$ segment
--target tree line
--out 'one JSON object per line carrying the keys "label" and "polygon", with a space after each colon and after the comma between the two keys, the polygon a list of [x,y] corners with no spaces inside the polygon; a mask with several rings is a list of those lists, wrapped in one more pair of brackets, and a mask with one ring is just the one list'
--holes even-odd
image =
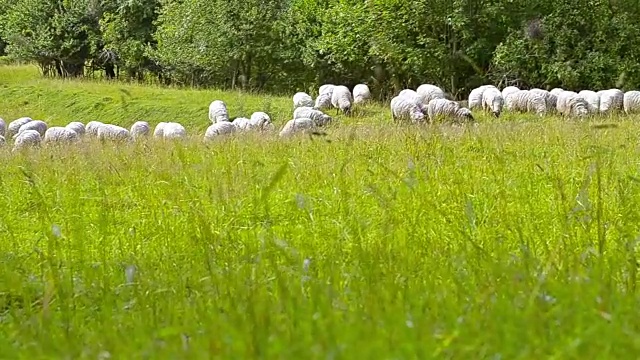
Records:
{"label": "tree line", "polygon": [[110,79],[159,82],[165,84],[203,87],[236,88],[274,92],[310,91],[325,83],[352,85],[364,82],[370,85],[376,97],[385,98],[404,88],[415,88],[424,82],[439,85],[457,97],[465,96],[474,87],[487,83],[532,87],[573,89],[640,88],[640,2],[628,0],[250,0],[236,1],[214,0],[0,0],[0,51],[11,58],[38,64],[45,76],[67,77],[100,76]]}

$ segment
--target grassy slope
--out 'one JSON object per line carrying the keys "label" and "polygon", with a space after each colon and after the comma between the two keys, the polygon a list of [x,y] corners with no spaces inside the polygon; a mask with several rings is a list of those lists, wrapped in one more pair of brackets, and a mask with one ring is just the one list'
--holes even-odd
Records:
{"label": "grassy slope", "polygon": [[[636,242],[640,212],[638,126],[632,120],[612,119],[618,128],[595,129],[588,124],[549,119],[539,122],[502,120],[467,129],[394,127],[384,114],[351,119],[329,131],[328,141],[299,138],[285,141],[252,136],[224,139],[214,144],[150,142],[118,147],[88,141],[74,148],[48,148],[21,154],[0,150],[0,347],[3,358],[99,357],[108,354],[113,358],[207,358],[209,353],[221,358],[549,358],[610,358],[639,353]],[[193,119],[190,129],[206,128],[206,106],[216,96],[228,101],[232,112],[260,110],[263,97],[88,83],[68,83],[33,78],[32,70],[0,68],[2,116],[9,119],[25,114],[64,124],[70,118],[96,118],[128,125],[129,118]],[[289,98],[269,100],[280,123],[288,117]],[[125,107],[119,97],[122,89],[132,94]],[[127,284],[127,268],[134,276]],[[383,113],[375,106],[370,113]]]}

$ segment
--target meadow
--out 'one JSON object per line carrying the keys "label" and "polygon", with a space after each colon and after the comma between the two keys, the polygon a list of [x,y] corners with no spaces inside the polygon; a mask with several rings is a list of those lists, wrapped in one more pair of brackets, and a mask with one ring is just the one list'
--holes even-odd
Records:
{"label": "meadow", "polygon": [[203,144],[209,102],[217,98],[227,102],[232,117],[266,110],[280,128],[291,116],[291,98],[207,90],[185,90],[101,82],[44,79],[30,66],[0,66],[0,117],[9,121],[24,115],[54,124],[95,120],[129,126],[136,120],[181,122],[194,137],[185,142],[142,141],[125,146],[86,140],[70,147],[50,146],[12,154],[8,145],[0,150],[0,358],[6,359],[198,359],[202,358],[407,359],[575,359],[636,358],[640,352],[640,298],[637,291],[638,243],[640,232],[640,126],[634,117],[620,116],[584,121],[528,117],[509,113],[497,120],[480,114],[477,126],[401,126],[392,124],[387,104],[369,105],[352,118],[341,117],[320,136],[281,139],[274,135],[234,136]]}

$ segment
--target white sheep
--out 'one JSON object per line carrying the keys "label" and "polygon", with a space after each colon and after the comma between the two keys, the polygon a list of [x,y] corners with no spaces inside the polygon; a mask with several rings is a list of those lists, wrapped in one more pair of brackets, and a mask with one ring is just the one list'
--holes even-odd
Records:
{"label": "white sheep", "polygon": [[167,123],[165,122],[161,122],[157,124],[154,129],[153,136],[155,138],[163,138],[164,136],[164,128]]}
{"label": "white sheep", "polygon": [[232,123],[236,128],[239,131],[247,131],[251,130],[251,128],[250,119],[242,117],[240,117],[233,120]]}
{"label": "white sheep", "polygon": [[597,93],[593,91],[589,90],[583,90],[578,93],[578,96],[582,97],[587,102],[587,106],[588,112],[593,114],[595,113],[599,113],[600,105],[600,95]]}
{"label": "white sheep", "polygon": [[554,109],[556,109],[557,103],[557,96],[552,94],[548,91],[543,89],[535,88],[532,89],[528,91],[541,95],[545,101],[547,111]]}
{"label": "white sheep", "polygon": [[10,122],[5,135],[8,138],[13,138],[18,132],[20,128],[20,127],[29,122],[33,120],[29,117],[22,117]]}
{"label": "white sheep", "polygon": [[610,89],[606,90],[600,91],[596,94],[600,94],[600,113],[606,113],[615,112],[623,110],[624,93],[618,89]]}
{"label": "white sheep", "polygon": [[218,122],[208,127],[205,133],[204,137],[205,141],[211,140],[218,136],[227,135],[235,133],[237,128],[230,122]]}
{"label": "white sheep", "polygon": [[26,123],[19,128],[18,133],[19,134],[24,131],[29,130],[35,130],[39,132],[41,136],[42,137],[46,131],[48,127],[48,126],[44,121],[38,120],[33,120]]}
{"label": "white sheep", "polygon": [[250,118],[250,126],[254,129],[261,130],[259,131],[268,130],[272,130],[273,126],[269,115],[264,112],[254,112]]}
{"label": "white sheep", "polygon": [[223,101],[219,100],[215,100],[210,104],[209,109],[209,119],[214,123],[226,121],[224,122],[229,122],[229,118],[228,111],[226,105]]}
{"label": "white sheep", "polygon": [[393,121],[409,120],[413,123],[420,123],[425,121],[425,115],[423,111],[422,104],[411,94],[404,93],[406,95],[399,95],[393,98],[390,105]]}
{"label": "white sheep", "polygon": [[333,90],[335,87],[335,85],[331,84],[325,84],[319,87],[319,94],[326,94],[324,93],[332,94]]}
{"label": "white sheep", "polygon": [[540,116],[545,115],[547,111],[546,100],[539,94],[526,90],[519,90],[514,92],[510,92],[504,100],[505,104],[505,109],[509,111],[520,112],[533,112]]}
{"label": "white sheep", "polygon": [[1,118],[0,119],[0,136],[4,137],[6,133],[6,125],[5,121]]}
{"label": "white sheep", "polygon": [[623,106],[625,113],[630,114],[640,112],[640,91],[633,90],[631,91],[627,91],[624,95],[623,102]]}
{"label": "white sheep", "polygon": [[468,98],[468,109],[472,110],[483,107],[483,94],[486,90],[490,88],[494,88],[497,90],[496,86],[490,85],[483,85],[476,88],[471,91]]}
{"label": "white sheep", "polygon": [[564,116],[571,116],[582,117],[588,115],[588,105],[587,101],[576,93],[572,91],[563,91],[558,97],[557,105],[557,109],[560,114]]}
{"label": "white sheep", "polygon": [[297,133],[307,133],[312,131],[316,129],[316,123],[313,119],[307,118],[296,118],[298,119],[293,119],[287,122],[282,129],[279,134],[280,137],[285,137],[293,135]]}
{"label": "white sheep", "polygon": [[293,115],[293,119],[306,118],[310,118],[315,122],[317,126],[324,126],[331,122],[332,118],[328,115],[319,110],[309,107],[300,107],[295,110]]}
{"label": "white sheep", "polygon": [[134,140],[135,139],[143,137],[146,137],[150,135],[151,129],[149,123],[146,121],[137,121],[131,126],[129,131]]}
{"label": "white sheep", "polygon": [[474,118],[471,112],[468,108],[461,107],[456,101],[441,98],[431,99],[427,107],[428,116],[431,123],[432,122],[437,119],[442,118],[449,119],[458,122],[467,120],[474,121]]}
{"label": "white sheep", "polygon": [[365,84],[357,84],[353,89],[353,100],[354,104],[361,104],[367,102],[371,97],[371,95],[369,87]]}
{"label": "white sheep", "polygon": [[66,128],[75,132],[80,136],[84,135],[86,131],[85,125],[84,124],[80,122],[74,121],[75,122],[70,122],[70,123],[66,125]]}
{"label": "white sheep", "polygon": [[482,106],[483,110],[493,112],[494,116],[499,117],[502,111],[504,104],[504,100],[501,91],[495,87],[488,87],[482,93]]}
{"label": "white sheep", "polygon": [[78,140],[79,136],[76,132],[66,127],[51,127],[46,130],[44,137],[43,142],[47,143],[56,142],[73,142]]}
{"label": "white sheep", "polygon": [[6,141],[4,136],[2,135],[0,135],[0,147],[2,147],[6,145]]}
{"label": "white sheep", "polygon": [[300,107],[312,107],[314,106],[314,102],[311,96],[304,92],[299,92],[295,94],[294,93],[293,99],[294,109]]}
{"label": "white sheep", "polygon": [[24,148],[31,147],[39,146],[42,140],[42,138],[39,132],[35,130],[25,130],[16,137],[14,144],[13,151],[16,151]]}
{"label": "white sheep", "polygon": [[423,104],[421,98],[417,93],[417,92],[411,89],[405,89],[399,92],[398,96],[401,97],[406,98],[407,100],[415,103],[423,113],[424,114],[426,115],[427,111],[427,104]]}
{"label": "white sheep", "polygon": [[506,86],[502,91],[503,100],[504,99],[506,100],[508,96],[509,95],[518,91],[520,91],[520,89],[514,86]]}
{"label": "white sheep", "polygon": [[91,121],[89,122],[88,122],[85,129],[86,129],[86,134],[92,136],[96,136],[98,135],[98,131],[101,126],[105,125],[104,123],[97,121]]}
{"label": "white sheep", "polygon": [[98,139],[103,140],[126,141],[131,139],[130,133],[128,129],[112,124],[104,124],[98,127],[97,135]]}
{"label": "white sheep", "polygon": [[168,122],[164,124],[162,130],[164,139],[183,139],[187,137],[186,129],[180,123],[174,122]]}
{"label": "white sheep", "polygon": [[343,112],[344,114],[349,115],[351,111],[352,103],[353,105],[353,98],[351,92],[346,86],[340,85],[339,86],[335,86],[333,90],[331,102],[333,107]]}
{"label": "white sheep", "polygon": [[560,94],[565,91],[564,89],[560,88],[555,88],[551,90],[550,89],[550,94],[555,95],[553,96],[559,97]]}
{"label": "white sheep", "polygon": [[416,92],[418,95],[422,104],[427,106],[431,100],[436,99],[445,99],[445,94],[443,90],[439,87],[431,84],[422,84],[417,88]]}

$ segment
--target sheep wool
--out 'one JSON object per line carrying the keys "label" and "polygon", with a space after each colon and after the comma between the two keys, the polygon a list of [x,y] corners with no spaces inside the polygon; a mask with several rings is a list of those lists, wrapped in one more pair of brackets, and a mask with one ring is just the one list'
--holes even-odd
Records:
{"label": "sheep wool", "polygon": [[70,123],[66,125],[66,128],[75,132],[80,136],[84,135],[86,131],[85,125],[84,124],[80,122],[74,121],[75,122],[70,122]]}
{"label": "sheep wool", "polygon": [[104,140],[123,141],[127,141],[131,139],[130,134],[128,129],[116,125],[110,124],[104,124],[98,127],[97,135],[98,139]]}
{"label": "sheep wool", "polygon": [[68,143],[76,141],[79,139],[79,135],[74,131],[66,127],[51,127],[46,130],[44,137],[43,142],[48,143],[59,143],[66,142]]}
{"label": "sheep wool", "polygon": [[236,132],[236,126],[229,122],[218,122],[208,127],[205,133],[204,137],[205,141],[213,140],[215,138],[219,136],[232,134]]}
{"label": "sheep wool", "polygon": [[26,123],[19,128],[18,133],[18,134],[24,131],[29,130],[35,130],[39,132],[41,136],[42,137],[46,131],[48,127],[48,126],[44,121],[38,120],[33,120]]}
{"label": "sheep wool", "polygon": [[417,88],[416,92],[418,95],[422,104],[427,106],[431,100],[436,99],[445,99],[445,94],[443,90],[439,87],[431,84],[422,84]]}
{"label": "sheep wool", "polygon": [[325,84],[319,87],[319,94],[324,94],[326,93],[331,95],[333,92],[334,87],[335,89],[335,85],[331,84]]}
{"label": "sheep wool", "polygon": [[0,135],[0,147],[2,147],[6,145],[6,140],[4,136],[2,135]]}
{"label": "sheep wool", "polygon": [[572,91],[564,91],[558,96],[557,109],[560,114],[564,116],[571,116],[582,117],[588,115],[588,106],[587,101],[576,93]]}
{"label": "sheep wool", "polygon": [[340,110],[345,114],[350,114],[353,102],[353,98],[351,92],[346,86],[340,85],[334,87],[332,95],[331,102],[333,107]]}
{"label": "sheep wool", "polygon": [[434,99],[429,102],[427,109],[430,122],[433,122],[437,119],[442,118],[452,120],[456,122],[461,122],[467,120],[473,121],[474,119],[469,109],[460,107],[460,106],[457,102],[446,99]]}
{"label": "sheep wool", "polygon": [[297,92],[299,93],[294,94],[293,99],[294,109],[300,107],[312,107],[314,106],[314,102],[311,96],[306,93],[302,92]]}
{"label": "sheep wool", "polygon": [[633,90],[625,93],[623,99],[623,108],[626,114],[631,114],[640,112],[640,91]]}
{"label": "sheep wool", "polygon": [[554,109],[556,109],[557,103],[557,97],[546,90],[537,88],[532,88],[534,89],[528,90],[541,96],[542,96],[545,101],[547,111]]}
{"label": "sheep wool", "polygon": [[296,119],[303,118],[307,118],[311,119],[315,122],[316,126],[324,126],[331,122],[332,118],[328,115],[319,110],[309,107],[302,107],[298,108],[294,111],[293,118]]}
{"label": "sheep wool", "polygon": [[583,90],[578,93],[578,96],[582,97],[587,102],[587,106],[588,112],[594,114],[599,112],[600,106],[600,95],[597,93],[593,91],[589,90]]}
{"label": "sheep wool", "polygon": [[405,95],[400,94],[392,99],[390,104],[393,121],[401,121],[408,120],[413,123],[421,123],[425,121],[425,115],[416,97],[409,93],[405,93]]}
{"label": "sheep wool", "polygon": [[551,94],[557,96],[555,97],[559,97],[560,94],[565,91],[564,89],[560,88],[555,88],[550,91]]}
{"label": "sheep wool", "polygon": [[42,138],[39,132],[35,130],[25,130],[16,137],[14,144],[13,151],[15,151],[29,147],[35,147],[40,145]]}
{"label": "sheep wool", "polygon": [[545,115],[547,111],[546,102],[542,96],[534,92],[526,90],[519,90],[514,92],[509,93],[505,99],[505,109],[517,112],[533,112],[540,116]]}
{"label": "sheep wool", "polygon": [[228,122],[229,118],[228,111],[226,105],[223,101],[219,100],[215,100],[210,104],[209,109],[209,118],[212,123],[223,122]]}
{"label": "sheep wool", "polygon": [[487,111],[491,111],[496,117],[499,117],[502,111],[504,104],[504,100],[501,93],[498,88],[493,87],[489,87],[483,91],[482,96],[482,106],[483,110]]}
{"label": "sheep wool", "polygon": [[28,117],[22,117],[10,122],[8,128],[7,128],[5,136],[9,138],[13,138],[19,131],[20,127],[29,122],[33,120],[32,119]]}
{"label": "sheep wool", "polygon": [[236,127],[237,131],[247,131],[251,130],[251,128],[250,119],[242,117],[241,117],[234,119],[231,123]]}
{"label": "sheep wool", "polygon": [[254,112],[251,116],[249,121],[251,128],[259,130],[270,130],[272,127],[272,123],[269,115],[264,112]]}
{"label": "sheep wool", "polygon": [[506,101],[507,97],[511,94],[520,91],[520,89],[514,86],[506,86],[502,91],[502,95],[504,100]]}
{"label": "sheep wool", "polygon": [[175,139],[183,139],[187,137],[186,129],[180,123],[174,122],[169,122],[164,124],[163,129],[163,138],[172,140]]}
{"label": "sheep wool", "polygon": [[4,137],[6,133],[6,125],[5,121],[1,118],[0,119],[0,136]]}
{"label": "sheep wool", "polygon": [[474,109],[483,107],[483,94],[486,90],[490,88],[494,88],[498,90],[495,86],[491,85],[483,85],[476,88],[471,91],[468,98],[468,105],[467,105],[470,110],[474,110]]}
{"label": "sheep wool", "polygon": [[101,126],[105,125],[104,123],[97,121],[90,121],[86,126],[86,134],[87,134],[91,136],[98,136],[98,131]]}
{"label": "sheep wool", "polygon": [[609,89],[598,92],[600,96],[600,113],[607,113],[619,111],[623,110],[624,93],[618,89]]}
{"label": "sheep wool", "polygon": [[165,122],[159,122],[154,129],[153,136],[155,138],[163,138],[164,136],[164,128],[167,123]]}
{"label": "sheep wool", "polygon": [[149,136],[151,131],[149,123],[145,121],[136,121],[131,127],[129,131],[130,131],[131,136],[135,139]]}
{"label": "sheep wool", "polygon": [[316,129],[316,123],[313,119],[307,118],[297,118],[291,120],[286,123],[282,129],[279,134],[280,137],[284,137],[291,136],[298,133],[308,133]]}
{"label": "sheep wool", "polygon": [[371,95],[369,87],[365,84],[359,84],[354,87],[353,92],[353,100],[354,104],[361,104],[367,102],[371,97]]}

